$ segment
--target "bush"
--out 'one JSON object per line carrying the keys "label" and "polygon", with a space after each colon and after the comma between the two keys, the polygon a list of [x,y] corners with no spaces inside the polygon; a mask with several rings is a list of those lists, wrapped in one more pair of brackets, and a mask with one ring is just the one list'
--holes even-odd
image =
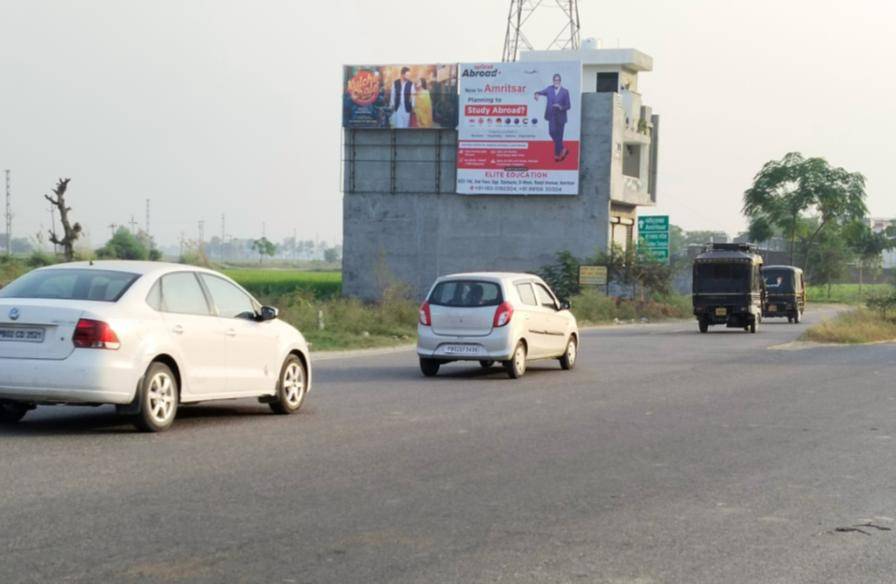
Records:
{"label": "bush", "polygon": [[878,293],[871,296],[865,301],[868,308],[878,312],[884,320],[891,316],[896,315],[896,289],[892,289],[887,293]]}
{"label": "bush", "polygon": [[625,321],[645,318],[649,320],[679,319],[690,317],[692,310],[689,296],[679,295],[672,295],[657,299],[650,299],[642,301],[610,297],[593,290],[586,290],[572,299],[572,312],[582,324],[595,324],[613,322],[617,320]]}
{"label": "bush", "polygon": [[311,344],[314,350],[329,349],[360,348],[393,345],[397,342],[412,342],[416,336],[417,304],[406,297],[402,289],[389,288],[381,302],[367,303],[353,298],[335,298],[321,299],[306,291],[292,293],[264,299],[266,303],[277,305],[282,319],[299,328]]}

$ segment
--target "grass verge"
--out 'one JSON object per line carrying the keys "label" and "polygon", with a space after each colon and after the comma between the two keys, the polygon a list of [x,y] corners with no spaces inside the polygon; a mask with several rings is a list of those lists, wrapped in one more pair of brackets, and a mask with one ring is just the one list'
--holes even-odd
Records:
{"label": "grass verge", "polygon": [[[305,292],[260,297],[261,302],[279,307],[282,319],[301,330],[315,351],[358,349],[394,346],[416,342],[417,303],[396,292],[387,294],[383,302],[367,303],[354,299],[335,297],[321,299]],[[644,302],[608,297],[592,292],[586,292],[572,299],[573,312],[581,325],[602,324],[646,318],[653,321],[691,317],[690,297],[676,296],[660,301],[653,300]]]}
{"label": "grass verge", "polygon": [[299,329],[311,344],[312,350],[344,350],[393,346],[411,343],[416,341],[417,304],[397,294],[388,294],[383,301],[376,303],[365,303],[360,300],[340,297],[318,298],[308,292],[295,292],[285,295],[260,297],[261,302],[280,308],[280,318]]}
{"label": "grass verge", "polygon": [[858,308],[840,314],[834,318],[811,327],[802,335],[801,340],[825,343],[853,344],[896,340],[896,319],[882,317],[880,313],[864,308]]}
{"label": "grass verge", "polygon": [[890,289],[889,284],[867,284],[860,286],[857,284],[833,284],[829,286],[825,285],[810,285],[807,289],[808,302],[832,303],[858,305],[863,304],[868,298],[886,291]]}

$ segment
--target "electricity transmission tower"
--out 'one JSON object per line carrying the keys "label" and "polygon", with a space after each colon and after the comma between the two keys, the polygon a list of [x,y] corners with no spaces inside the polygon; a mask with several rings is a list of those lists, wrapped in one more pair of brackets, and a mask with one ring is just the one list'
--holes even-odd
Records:
{"label": "electricity transmission tower", "polygon": [[[548,50],[578,50],[580,43],[580,24],[577,0],[511,0],[508,15],[502,61],[509,62],[517,60],[520,49],[533,50],[537,49],[523,30],[537,22],[544,27],[555,21],[562,27],[553,37],[552,41],[543,49]],[[551,10],[555,11],[553,15],[547,14]]]}

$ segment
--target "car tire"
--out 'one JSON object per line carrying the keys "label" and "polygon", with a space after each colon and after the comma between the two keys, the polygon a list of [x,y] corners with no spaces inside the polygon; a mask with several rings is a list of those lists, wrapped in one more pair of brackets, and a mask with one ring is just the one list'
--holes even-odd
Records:
{"label": "car tire", "polygon": [[279,376],[275,395],[273,400],[269,402],[269,406],[274,413],[282,415],[288,415],[298,412],[302,405],[307,394],[308,386],[306,368],[298,356],[291,354],[285,360]]}
{"label": "car tire", "polygon": [[31,408],[23,404],[14,402],[0,402],[0,424],[14,424],[19,422],[27,413]]}
{"label": "car tire", "polygon": [[709,328],[709,326],[708,322],[704,319],[700,319],[698,322],[698,326],[700,334],[701,333],[707,333]]}
{"label": "car tire", "polygon": [[159,362],[154,362],[148,368],[141,384],[138,400],[139,408],[135,421],[137,428],[146,432],[161,432],[169,429],[173,423],[177,413],[179,398],[179,390],[177,378],[166,364]]}
{"label": "car tire", "polygon": [[480,360],[479,362],[480,366],[484,369],[488,369],[494,366],[494,361],[492,360]]}
{"label": "car tire", "polygon": [[526,359],[527,353],[525,344],[521,341],[516,346],[510,360],[503,362],[506,371],[511,379],[517,379],[523,376],[526,371]]}
{"label": "car tire", "polygon": [[440,368],[440,362],[434,359],[420,357],[419,362],[420,369],[423,375],[427,377],[433,377],[437,375]]}
{"label": "car tire", "polygon": [[566,350],[563,355],[559,359],[560,365],[563,370],[570,370],[575,367],[577,356],[577,339],[573,334],[569,339],[566,346]]}

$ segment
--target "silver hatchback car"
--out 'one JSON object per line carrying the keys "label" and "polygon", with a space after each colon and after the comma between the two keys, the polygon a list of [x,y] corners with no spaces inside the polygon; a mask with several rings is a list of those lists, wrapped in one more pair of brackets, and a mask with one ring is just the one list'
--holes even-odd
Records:
{"label": "silver hatchback car", "polygon": [[525,373],[527,360],[542,359],[558,359],[563,369],[571,369],[575,366],[579,337],[576,320],[566,303],[561,303],[543,280],[533,274],[481,272],[446,275],[437,279],[419,310],[417,351],[422,373],[426,376],[436,376],[441,365],[453,361],[478,361],[485,369],[500,361],[511,378],[521,377]]}

